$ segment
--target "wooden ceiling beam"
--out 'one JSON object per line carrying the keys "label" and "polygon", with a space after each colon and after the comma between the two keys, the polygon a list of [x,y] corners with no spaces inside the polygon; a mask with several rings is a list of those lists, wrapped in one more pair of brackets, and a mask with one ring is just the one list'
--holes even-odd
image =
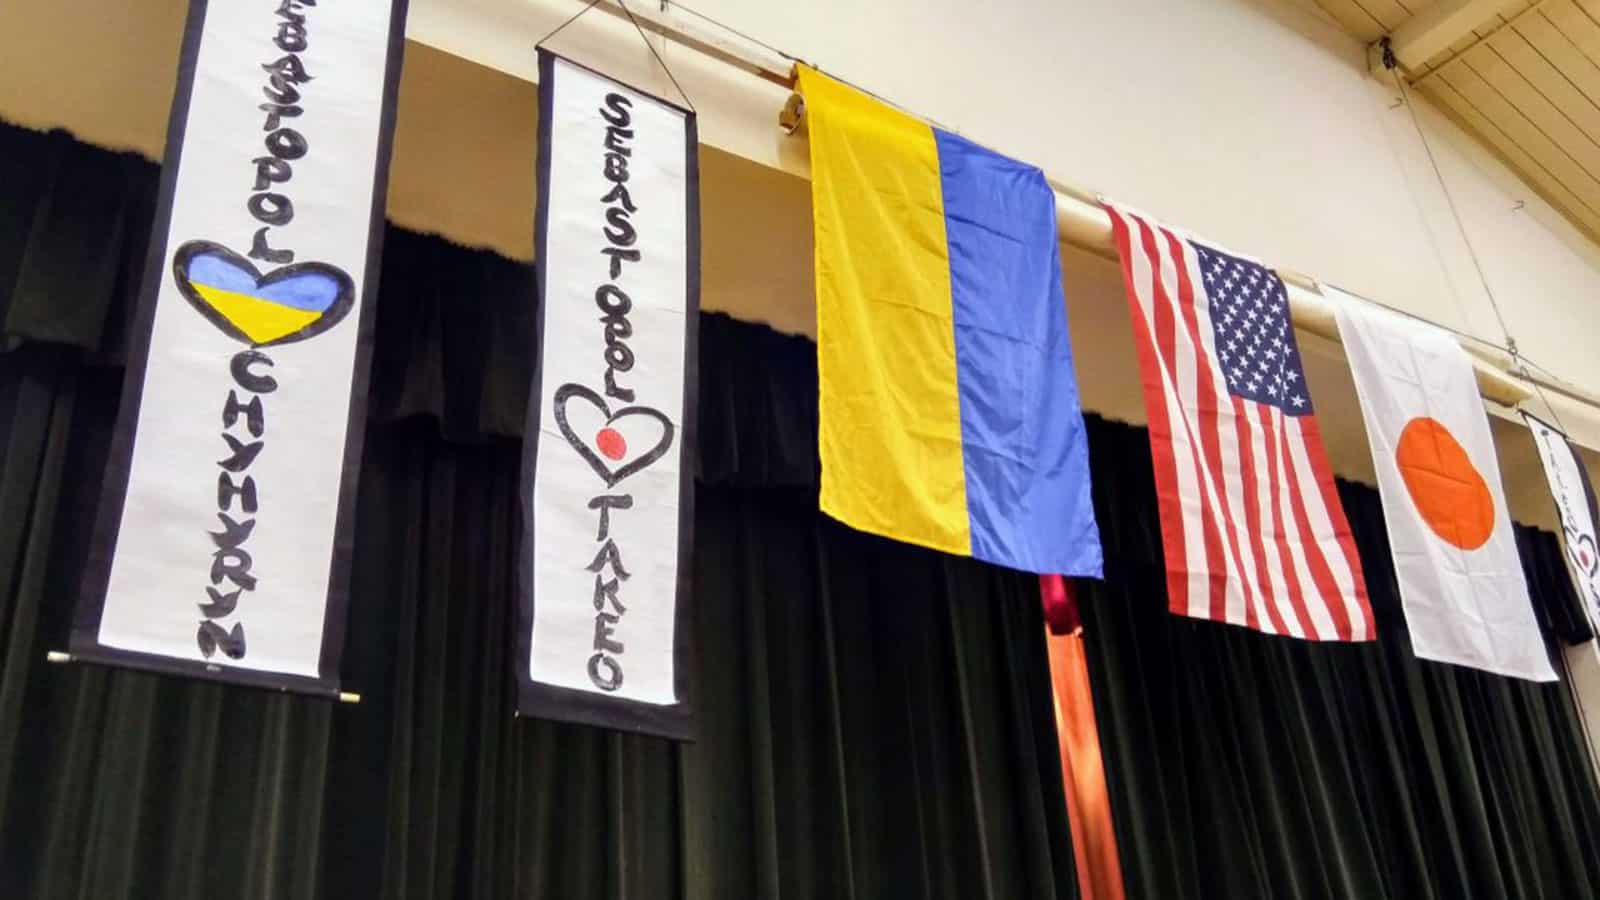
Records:
{"label": "wooden ceiling beam", "polygon": [[1474,30],[1492,21],[1507,4],[1507,0],[1439,0],[1400,24],[1389,36],[1390,45],[1400,65],[1408,71],[1416,71],[1437,54],[1446,50],[1455,42],[1472,34]]}

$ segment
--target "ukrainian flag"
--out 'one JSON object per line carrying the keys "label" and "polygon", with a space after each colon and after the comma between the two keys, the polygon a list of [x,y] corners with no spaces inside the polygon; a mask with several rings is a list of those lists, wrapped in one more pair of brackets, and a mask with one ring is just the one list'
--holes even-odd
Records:
{"label": "ukrainian flag", "polygon": [[817,294],[822,510],[853,527],[891,538],[1031,572],[1099,577],[1103,561],[1090,493],[1086,439],[1072,362],[1061,277],[1054,197],[1041,172],[903,114],[809,68],[799,68],[810,138]]}

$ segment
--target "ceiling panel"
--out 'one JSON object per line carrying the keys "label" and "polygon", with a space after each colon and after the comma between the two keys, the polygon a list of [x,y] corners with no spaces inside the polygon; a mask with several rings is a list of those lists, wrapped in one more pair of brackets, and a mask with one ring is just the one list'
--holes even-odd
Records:
{"label": "ceiling panel", "polygon": [[[1412,11],[1393,0],[1317,0],[1318,4],[1336,19],[1347,32],[1370,44],[1411,15]],[[1428,0],[1414,0],[1408,5],[1419,8],[1428,5]]]}
{"label": "ceiling panel", "polygon": [[[1514,168],[1543,197],[1594,239],[1600,240],[1600,0],[1506,0],[1497,4],[1484,4],[1474,27],[1462,30],[1446,49],[1401,74],[1412,87],[1440,106]],[[1408,20],[1438,3],[1460,3],[1456,0],[1318,0],[1319,4],[1354,36],[1369,44],[1404,27]]]}
{"label": "ceiling panel", "polygon": [[[1447,78],[1441,78],[1429,89],[1430,96],[1468,130],[1482,137],[1495,148],[1501,158],[1524,178],[1546,201],[1561,210],[1591,234],[1600,234],[1600,214],[1581,199],[1555,174],[1498,123],[1489,116],[1498,111],[1491,106],[1488,113],[1481,110],[1465,95],[1456,89]],[[1524,128],[1513,129],[1525,133]]]}
{"label": "ceiling panel", "polygon": [[1539,3],[1534,0],[1505,0],[1494,12],[1487,16],[1483,22],[1452,43],[1447,49],[1429,58],[1414,76],[1420,76],[1455,59],[1481,42],[1518,22]]}

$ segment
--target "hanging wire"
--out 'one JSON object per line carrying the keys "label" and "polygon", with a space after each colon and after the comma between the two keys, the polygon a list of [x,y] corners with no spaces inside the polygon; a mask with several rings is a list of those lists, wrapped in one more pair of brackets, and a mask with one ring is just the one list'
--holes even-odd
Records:
{"label": "hanging wire", "polygon": [[958,129],[948,126],[929,116],[917,112],[866,87],[825,69],[798,56],[748,34],[721,21],[682,4],[668,0],[671,8],[683,12],[738,38],[760,47],[789,62],[805,65],[880,102],[921,121],[954,133],[960,133]]}
{"label": "hanging wire", "polygon": [[[683,88],[670,68],[645,33],[642,27],[624,0],[616,0],[617,4],[633,25],[642,40],[671,82],[690,110],[697,114],[697,110],[689,96]],[[551,31],[539,39],[534,45],[536,49],[543,45],[596,6],[602,0],[590,0],[584,7],[572,15]]]}
{"label": "hanging wire", "polygon": [[618,4],[635,28],[639,35],[669,78],[671,82],[691,111],[697,113],[695,106],[676,78],[675,75],[651,42],[624,0],[615,0]]}
{"label": "hanging wire", "polygon": [[1430,320],[1410,311],[1373,298],[1331,282],[1316,279],[1315,283],[1320,286],[1330,287],[1360,299],[1364,302],[1387,310],[1402,316],[1448,332],[1456,336],[1486,347],[1510,354],[1511,350],[1506,346],[1447,324]]}
{"label": "hanging wire", "polygon": [[1513,361],[1519,364],[1526,381],[1532,386],[1552,418],[1554,424],[1562,433],[1564,437],[1571,436],[1562,422],[1558,412],[1544,391],[1538,380],[1531,376],[1526,370],[1526,366],[1520,364],[1520,357],[1513,355]]}
{"label": "hanging wire", "polygon": [[[1381,43],[1383,63],[1393,77],[1414,128],[1418,135],[1453,218],[1505,340],[1505,345],[1497,345],[1454,328],[1442,326],[1459,335],[1497,348],[1510,356],[1513,369],[1521,375],[1539,397],[1558,429],[1567,434],[1558,412],[1546,394],[1538,378],[1528,371],[1530,362],[1522,356],[1491,285],[1424,129],[1421,124],[1404,79],[1400,75],[1389,40],[1386,36]],[[1559,381],[1559,376],[1544,367],[1532,364],[1536,368]]]}
{"label": "hanging wire", "polygon": [[[1431,321],[1408,311],[1332,284],[1328,284],[1365,301],[1438,328],[1475,343],[1506,353],[1540,398],[1557,426],[1565,432],[1558,413],[1537,379],[1528,372],[1530,366],[1556,381],[1563,380],[1557,373],[1524,357],[1519,350],[1471,240],[1426,133],[1421,124],[1386,37],[1382,45],[1385,66],[1389,69],[1423,147],[1505,339],[1502,344],[1445,324]],[[668,0],[671,8],[700,20],[741,40],[760,47],[788,61],[809,65],[820,72],[826,71],[795,55],[685,5]],[[692,111],[695,106],[623,0],[616,1]],[[957,131],[932,118],[916,112],[868,88],[827,71],[830,77],[909,115],[949,131]],[[539,40],[535,46],[541,46],[602,1],[590,0],[584,7]],[[1430,229],[1426,230],[1441,268],[1445,264]]]}
{"label": "hanging wire", "polygon": [[[1445,197],[1504,337],[1505,343],[1498,343],[1456,327],[1426,319],[1411,312],[1336,285],[1328,284],[1367,302],[1451,333],[1479,345],[1497,350],[1511,357],[1513,364],[1534,388],[1557,425],[1562,428],[1558,414],[1535,377],[1527,371],[1530,366],[1557,382],[1564,380],[1557,373],[1530,360],[1522,355],[1513,337],[1465,227],[1431,145],[1417,115],[1409,93],[1397,70],[1397,62],[1386,37],[1382,44],[1384,64],[1394,76],[1403,103],[1424,147],[1432,169]],[[820,72],[824,70],[795,55],[680,3],[662,0],[673,8],[738,38],[760,47],[786,60],[812,66]],[[828,71],[830,77],[913,117],[949,131],[957,131],[869,89]],[[1446,269],[1444,258],[1432,229],[1423,222],[1430,246],[1441,269]],[[1054,189],[1076,194],[1084,192],[1073,191],[1051,181]],[[1093,200],[1102,206],[1106,198],[1096,193]],[[1452,279],[1451,290],[1456,293]]]}
{"label": "hanging wire", "polygon": [[682,4],[669,0],[670,7],[694,17],[740,39],[756,45],[790,62],[805,65],[880,102],[921,121],[950,132],[960,134],[959,130],[909,108],[860,84],[856,83],[805,59],[752,36],[721,21]]}
{"label": "hanging wire", "polygon": [[673,2],[671,8],[681,11],[701,20],[745,41],[763,48],[791,62],[801,62],[800,58],[790,54],[772,45],[684,5]]}
{"label": "hanging wire", "polygon": [[1423,146],[1433,172],[1445,198],[1450,211],[1506,342],[1506,349],[1515,359],[1518,355],[1515,342],[1482,264],[1425,131],[1422,126],[1410,94],[1394,62],[1387,38],[1384,38],[1384,62],[1394,80],[1413,125]]}
{"label": "hanging wire", "polygon": [[1560,420],[1559,414],[1545,393],[1538,378],[1528,371],[1530,367],[1538,370],[1550,378],[1559,381],[1561,377],[1550,370],[1531,361],[1521,355],[1513,344],[1509,346],[1500,344],[1446,324],[1434,322],[1407,310],[1380,301],[1332,283],[1319,281],[1319,285],[1330,287],[1360,299],[1365,302],[1413,320],[1448,332],[1459,338],[1505,353],[1511,357],[1513,365],[1537,394],[1552,418],[1554,423],[1564,434],[1568,433]]}
{"label": "hanging wire", "polygon": [[582,9],[575,13],[551,31],[535,42],[535,49],[540,47],[598,4],[601,0],[591,0]]}

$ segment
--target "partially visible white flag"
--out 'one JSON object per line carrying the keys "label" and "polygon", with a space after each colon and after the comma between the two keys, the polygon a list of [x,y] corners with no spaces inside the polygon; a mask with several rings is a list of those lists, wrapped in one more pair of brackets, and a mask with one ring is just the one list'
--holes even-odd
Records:
{"label": "partially visible white flag", "polygon": [[1531,680],[1554,681],[1556,677],[1533,612],[1499,476],[1495,449],[1469,359],[1454,338],[1434,327],[1364,303],[1335,290],[1324,289],[1335,304],[1339,325],[1363,408],[1408,627],[1416,656]]}

